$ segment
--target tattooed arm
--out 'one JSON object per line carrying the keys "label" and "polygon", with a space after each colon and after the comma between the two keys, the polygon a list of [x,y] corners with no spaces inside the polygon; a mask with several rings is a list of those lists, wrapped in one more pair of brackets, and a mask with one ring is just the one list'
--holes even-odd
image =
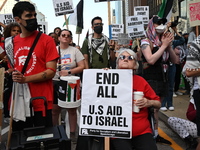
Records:
{"label": "tattooed arm", "polygon": [[32,75],[28,76],[24,76],[24,75],[20,73],[22,72],[15,71],[14,70],[13,75],[12,77],[14,82],[22,83],[35,82],[39,82],[43,81],[48,80],[54,77],[56,70],[56,64],[57,66],[56,60],[52,60],[54,61],[50,61],[46,63],[46,67],[47,69],[37,74]]}
{"label": "tattooed arm", "polygon": [[152,53],[152,49],[151,51],[150,45],[146,44],[145,44],[141,46],[141,50],[145,58],[149,64],[153,65],[162,55],[166,48],[165,46],[161,46],[157,52],[153,54]]}

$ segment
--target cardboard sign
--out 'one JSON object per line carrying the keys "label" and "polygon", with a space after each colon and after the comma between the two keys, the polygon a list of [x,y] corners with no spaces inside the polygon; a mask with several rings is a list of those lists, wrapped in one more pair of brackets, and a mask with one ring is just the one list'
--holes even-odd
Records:
{"label": "cardboard sign", "polygon": [[145,36],[145,32],[144,27],[143,20],[142,16],[130,16],[126,18],[127,26],[127,30],[130,38],[131,37],[132,39],[136,38],[143,37]]}
{"label": "cardboard sign", "polygon": [[200,12],[199,14],[200,10],[200,0],[196,1],[198,0],[194,1],[192,1],[188,2],[188,6],[189,18],[190,27],[197,26],[199,26],[200,24]]}
{"label": "cardboard sign", "polygon": [[118,42],[117,40],[118,44],[119,45],[129,45],[130,41],[130,39],[128,35],[129,34],[121,33],[119,34],[118,35]]}
{"label": "cardboard sign", "polygon": [[53,0],[53,4],[55,12],[55,15],[58,16],[67,14],[74,13],[74,10],[72,0]]}
{"label": "cardboard sign", "polygon": [[0,22],[1,22],[6,25],[11,24],[9,23],[15,22],[15,21],[12,14],[0,14]]}
{"label": "cardboard sign", "polygon": [[134,9],[134,16],[142,16],[143,22],[145,25],[148,25],[149,19],[149,6],[135,6]]}
{"label": "cardboard sign", "polygon": [[38,22],[38,26],[37,30],[42,32],[46,34],[48,34],[48,23],[46,22]]}
{"label": "cardboard sign", "polygon": [[101,69],[85,69],[83,73],[82,100],[81,106],[80,125],[79,135],[90,136],[108,137],[131,138],[132,136],[132,92],[133,94],[132,87],[132,70],[120,69],[105,70]]}
{"label": "cardboard sign", "polygon": [[111,27],[111,38],[109,39],[116,40],[118,39],[118,35],[121,33],[124,33],[124,25],[122,24],[112,24]]}

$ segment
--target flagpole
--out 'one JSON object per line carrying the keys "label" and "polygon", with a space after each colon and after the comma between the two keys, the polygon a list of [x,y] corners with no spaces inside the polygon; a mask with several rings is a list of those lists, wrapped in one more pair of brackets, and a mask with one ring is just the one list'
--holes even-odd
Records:
{"label": "flagpole", "polygon": [[7,0],[4,0],[3,4],[1,5],[0,10],[1,11],[5,4],[6,4]]}
{"label": "flagpole", "polygon": [[110,8],[110,1],[106,2],[108,3],[108,25],[112,24],[111,23],[111,19]]}
{"label": "flagpole", "polygon": [[[109,150],[110,148],[110,138],[108,137],[104,137],[104,150]],[[108,25],[111,25],[111,20],[110,7],[110,1],[107,2],[108,10]]]}
{"label": "flagpole", "polygon": [[68,21],[65,13],[64,17],[66,25],[67,30],[68,28]]}
{"label": "flagpole", "polygon": [[4,73],[5,75],[4,71],[5,73],[5,68],[1,67],[3,68],[0,68],[0,82],[1,80],[0,85],[0,145],[2,141],[2,134],[1,136],[2,132],[2,124],[3,116],[2,118],[3,110],[3,98],[4,84]]}
{"label": "flagpole", "polygon": [[199,34],[199,29],[197,25],[196,28],[196,38]]}
{"label": "flagpole", "polygon": [[80,38],[80,34],[78,34],[78,46],[81,46],[79,44]]}

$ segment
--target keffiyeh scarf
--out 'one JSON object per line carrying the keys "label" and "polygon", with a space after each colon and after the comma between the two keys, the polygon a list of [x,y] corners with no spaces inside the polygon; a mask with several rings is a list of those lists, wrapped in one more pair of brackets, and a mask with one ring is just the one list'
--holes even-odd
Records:
{"label": "keffiyeh scarf", "polygon": [[157,36],[156,32],[153,22],[153,16],[149,21],[146,33],[150,41],[156,45],[156,46],[160,47],[161,45],[161,41],[159,39],[158,34]]}
{"label": "keffiyeh scarf", "polygon": [[[191,88],[191,97],[193,94],[193,90],[194,82],[193,84],[194,78],[195,77],[187,77],[186,74],[186,70],[193,70],[191,69],[199,70],[200,68],[200,36],[198,36],[195,40],[189,43],[190,45],[188,49],[188,53],[185,65],[184,65],[182,73],[185,78],[189,81]],[[200,85],[200,76],[196,77],[198,82],[199,87]]]}
{"label": "keffiyeh scarf", "polygon": [[[102,37],[99,39],[93,38],[93,34],[90,34],[88,38],[88,45],[90,56],[90,63],[92,63],[92,52],[91,48],[95,50],[100,56],[102,56],[104,48],[106,46],[106,42],[108,45],[109,41],[108,37],[103,34],[102,33]],[[110,57],[109,50],[109,46],[107,49],[108,60]]]}

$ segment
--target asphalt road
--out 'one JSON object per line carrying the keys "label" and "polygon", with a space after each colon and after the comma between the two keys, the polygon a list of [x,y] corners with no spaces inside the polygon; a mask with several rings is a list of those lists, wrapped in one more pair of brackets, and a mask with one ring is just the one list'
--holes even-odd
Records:
{"label": "asphalt road", "polygon": [[[157,144],[158,150],[185,150],[187,146],[186,145],[184,141],[173,131],[167,126],[166,126],[164,122],[160,121],[159,122],[159,135],[172,142],[172,145],[165,145],[158,143]],[[5,142],[7,142],[8,132],[9,128],[8,124],[3,123],[2,133],[2,137],[1,148],[0,148],[1,150],[5,150]],[[75,146],[73,146],[72,150],[75,150]]]}

